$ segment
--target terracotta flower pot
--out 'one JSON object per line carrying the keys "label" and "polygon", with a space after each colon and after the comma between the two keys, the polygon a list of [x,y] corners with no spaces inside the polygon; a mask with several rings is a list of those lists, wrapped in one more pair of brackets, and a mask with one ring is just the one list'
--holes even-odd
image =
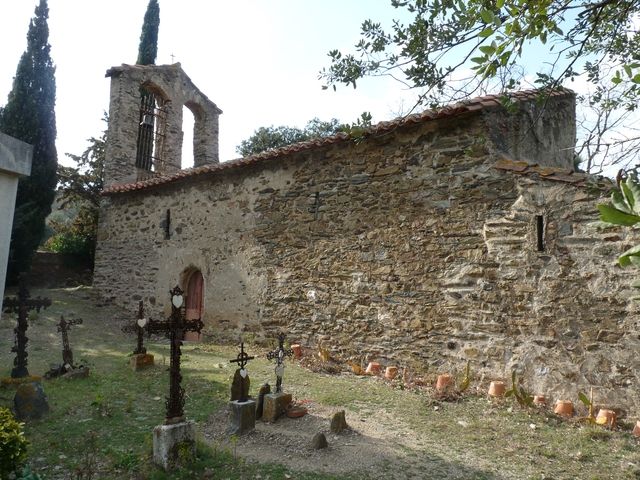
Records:
{"label": "terracotta flower pot", "polygon": [[453,380],[453,379],[450,374],[442,374],[437,377],[436,386],[436,390],[438,391],[442,391],[444,390],[452,384]]}
{"label": "terracotta flower pot", "polygon": [[505,393],[506,389],[505,385],[503,381],[492,381],[489,386],[488,395],[492,397],[503,397]]}
{"label": "terracotta flower pot", "polygon": [[389,380],[393,380],[396,376],[398,372],[398,367],[396,366],[387,366],[385,372],[385,378]]}
{"label": "terracotta flower pot", "polygon": [[634,436],[639,437],[640,437],[640,421],[637,421],[634,427],[633,432],[632,432]]}
{"label": "terracotta flower pot", "polygon": [[533,401],[534,404],[539,406],[543,406],[546,405],[546,399],[544,395],[535,395]]}
{"label": "terracotta flower pot", "polygon": [[574,410],[572,401],[568,400],[558,400],[555,405],[554,412],[559,415],[569,417],[573,415]]}
{"label": "terracotta flower pot", "polygon": [[380,363],[376,362],[369,362],[369,363],[365,372],[367,374],[373,375],[377,375],[381,372],[381,367]]}
{"label": "terracotta flower pot", "polygon": [[596,424],[601,425],[608,426],[612,428],[616,425],[616,415],[615,411],[606,409],[600,409],[597,415],[596,420]]}
{"label": "terracotta flower pot", "polygon": [[302,349],[301,345],[297,344],[292,344],[291,347],[292,352],[293,350],[294,358],[297,359],[301,359],[303,355],[302,353]]}

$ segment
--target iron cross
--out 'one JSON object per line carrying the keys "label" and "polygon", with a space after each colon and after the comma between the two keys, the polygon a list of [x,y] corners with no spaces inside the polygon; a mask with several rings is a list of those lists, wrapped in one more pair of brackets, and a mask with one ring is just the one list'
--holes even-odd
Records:
{"label": "iron cross", "polygon": [[244,369],[249,360],[251,360],[255,358],[254,356],[248,356],[248,355],[244,350],[244,344],[245,343],[241,342],[240,347],[240,352],[235,359],[230,360],[230,363],[237,363],[241,369]]}
{"label": "iron cross", "polygon": [[5,299],[3,305],[5,313],[18,313],[17,325],[14,329],[15,338],[14,345],[11,351],[17,354],[14,360],[14,367],[11,372],[11,378],[20,378],[29,376],[27,365],[27,360],[28,354],[26,350],[28,339],[26,332],[28,328],[28,312],[35,309],[38,313],[41,308],[46,308],[51,306],[51,299],[38,297],[34,299],[30,299],[30,294],[25,285],[24,277],[20,276],[18,296]]}
{"label": "iron cross", "polygon": [[[230,363],[238,363],[239,369],[234,376],[234,386],[237,379],[240,387],[238,398],[239,402],[246,402],[248,394],[249,386],[248,372],[245,368],[249,360],[256,358],[253,356],[249,356],[244,350],[244,343],[241,341],[240,348],[240,352],[235,359],[230,360]],[[232,400],[234,400],[233,395],[234,387],[232,387]]]}
{"label": "iron cross", "polygon": [[282,382],[284,371],[284,357],[293,355],[293,350],[284,348],[285,335],[282,331],[278,336],[278,343],[279,345],[277,349],[267,354],[267,359],[271,360],[276,358],[276,363],[275,372],[277,380],[276,381],[276,388],[275,393],[279,393],[282,392]]}
{"label": "iron cross", "polygon": [[147,324],[148,333],[164,333],[170,340],[171,347],[170,362],[170,386],[169,395],[166,399],[166,424],[178,423],[184,420],[184,390],[181,386],[180,362],[182,339],[186,331],[200,332],[204,325],[201,319],[186,320],[186,309],[184,295],[184,293],[178,285],[170,291],[171,307],[171,315],[166,321],[155,321],[150,319]]}
{"label": "iron cross", "polygon": [[60,321],[57,326],[58,332],[61,332],[63,347],[62,355],[63,361],[63,368],[68,371],[74,367],[73,354],[69,344],[68,335],[68,329],[73,325],[83,324],[83,319],[75,319],[66,321],[61,314]]}
{"label": "iron cross", "polygon": [[135,324],[131,325],[126,325],[122,327],[122,331],[126,333],[137,333],[137,344],[136,348],[133,352],[134,355],[139,354],[146,354],[146,349],[143,344],[143,339],[145,328],[149,320],[146,319],[144,313],[143,301],[141,299],[138,306],[138,314],[137,319]]}

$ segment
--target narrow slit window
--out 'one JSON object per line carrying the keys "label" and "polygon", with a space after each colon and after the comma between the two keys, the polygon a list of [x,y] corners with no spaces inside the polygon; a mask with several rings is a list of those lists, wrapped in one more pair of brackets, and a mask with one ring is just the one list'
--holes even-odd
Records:
{"label": "narrow slit window", "polygon": [[545,251],[544,236],[544,215],[536,215],[536,220],[537,252],[541,252]]}
{"label": "narrow slit window", "polygon": [[170,209],[166,209],[166,215],[165,219],[164,226],[165,239],[168,240],[170,239],[170,226],[171,220]]}

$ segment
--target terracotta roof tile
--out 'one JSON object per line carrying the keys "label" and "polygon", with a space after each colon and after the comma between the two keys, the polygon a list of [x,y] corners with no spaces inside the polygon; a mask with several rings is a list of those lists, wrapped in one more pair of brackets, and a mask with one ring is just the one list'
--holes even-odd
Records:
{"label": "terracotta roof tile", "polygon": [[[204,174],[234,169],[278,159],[287,155],[298,152],[312,150],[319,147],[343,142],[353,138],[350,134],[341,132],[331,136],[298,143],[270,150],[251,156],[230,161],[188,169],[164,176],[127,184],[114,184],[104,189],[102,195],[109,195],[133,191],[174,182],[184,178],[193,177]],[[448,118],[501,106],[502,95],[488,95],[475,98],[440,108],[428,110],[389,121],[384,121],[365,129],[362,135],[371,136],[386,133],[402,126]],[[510,94],[511,101],[521,101],[534,100],[541,97],[541,90],[525,90]],[[552,97],[575,95],[572,91],[567,89],[558,89],[546,94]],[[512,165],[508,169],[504,163],[502,168],[496,163],[496,168],[520,172],[518,165]]]}

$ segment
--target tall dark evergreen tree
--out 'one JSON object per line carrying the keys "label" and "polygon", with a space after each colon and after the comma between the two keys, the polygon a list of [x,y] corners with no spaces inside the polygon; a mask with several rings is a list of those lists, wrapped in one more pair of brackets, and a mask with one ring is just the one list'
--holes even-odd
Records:
{"label": "tall dark evergreen tree", "polygon": [[49,10],[46,0],[41,0],[29,25],[27,37],[27,48],[20,59],[6,105],[0,112],[0,131],[33,145],[34,148],[31,175],[20,179],[18,187],[11,240],[8,270],[8,278],[10,282],[16,279],[18,273],[29,268],[33,254],[40,242],[43,235],[46,217],[50,213],[56,186],[57,153],[55,144],[56,134],[55,101],[56,92],[55,69],[50,53],[48,19]]}
{"label": "tall dark evergreen tree", "polygon": [[[155,109],[157,105],[156,99],[153,93],[142,86],[140,89],[141,98],[140,125],[138,133],[137,143],[136,166],[144,170],[151,170],[154,160],[153,156],[154,144],[154,134],[156,122],[155,115]],[[159,26],[160,21],[159,14],[159,6],[157,0],[150,0],[145,14],[141,34],[137,62],[140,65],[154,65],[157,54],[157,46]]]}
{"label": "tall dark evergreen tree", "polygon": [[157,0],[150,0],[145,14],[140,39],[138,57],[136,63],[140,65],[154,65],[156,60],[157,50],[158,35],[160,19],[159,15],[160,13],[159,5]]}

